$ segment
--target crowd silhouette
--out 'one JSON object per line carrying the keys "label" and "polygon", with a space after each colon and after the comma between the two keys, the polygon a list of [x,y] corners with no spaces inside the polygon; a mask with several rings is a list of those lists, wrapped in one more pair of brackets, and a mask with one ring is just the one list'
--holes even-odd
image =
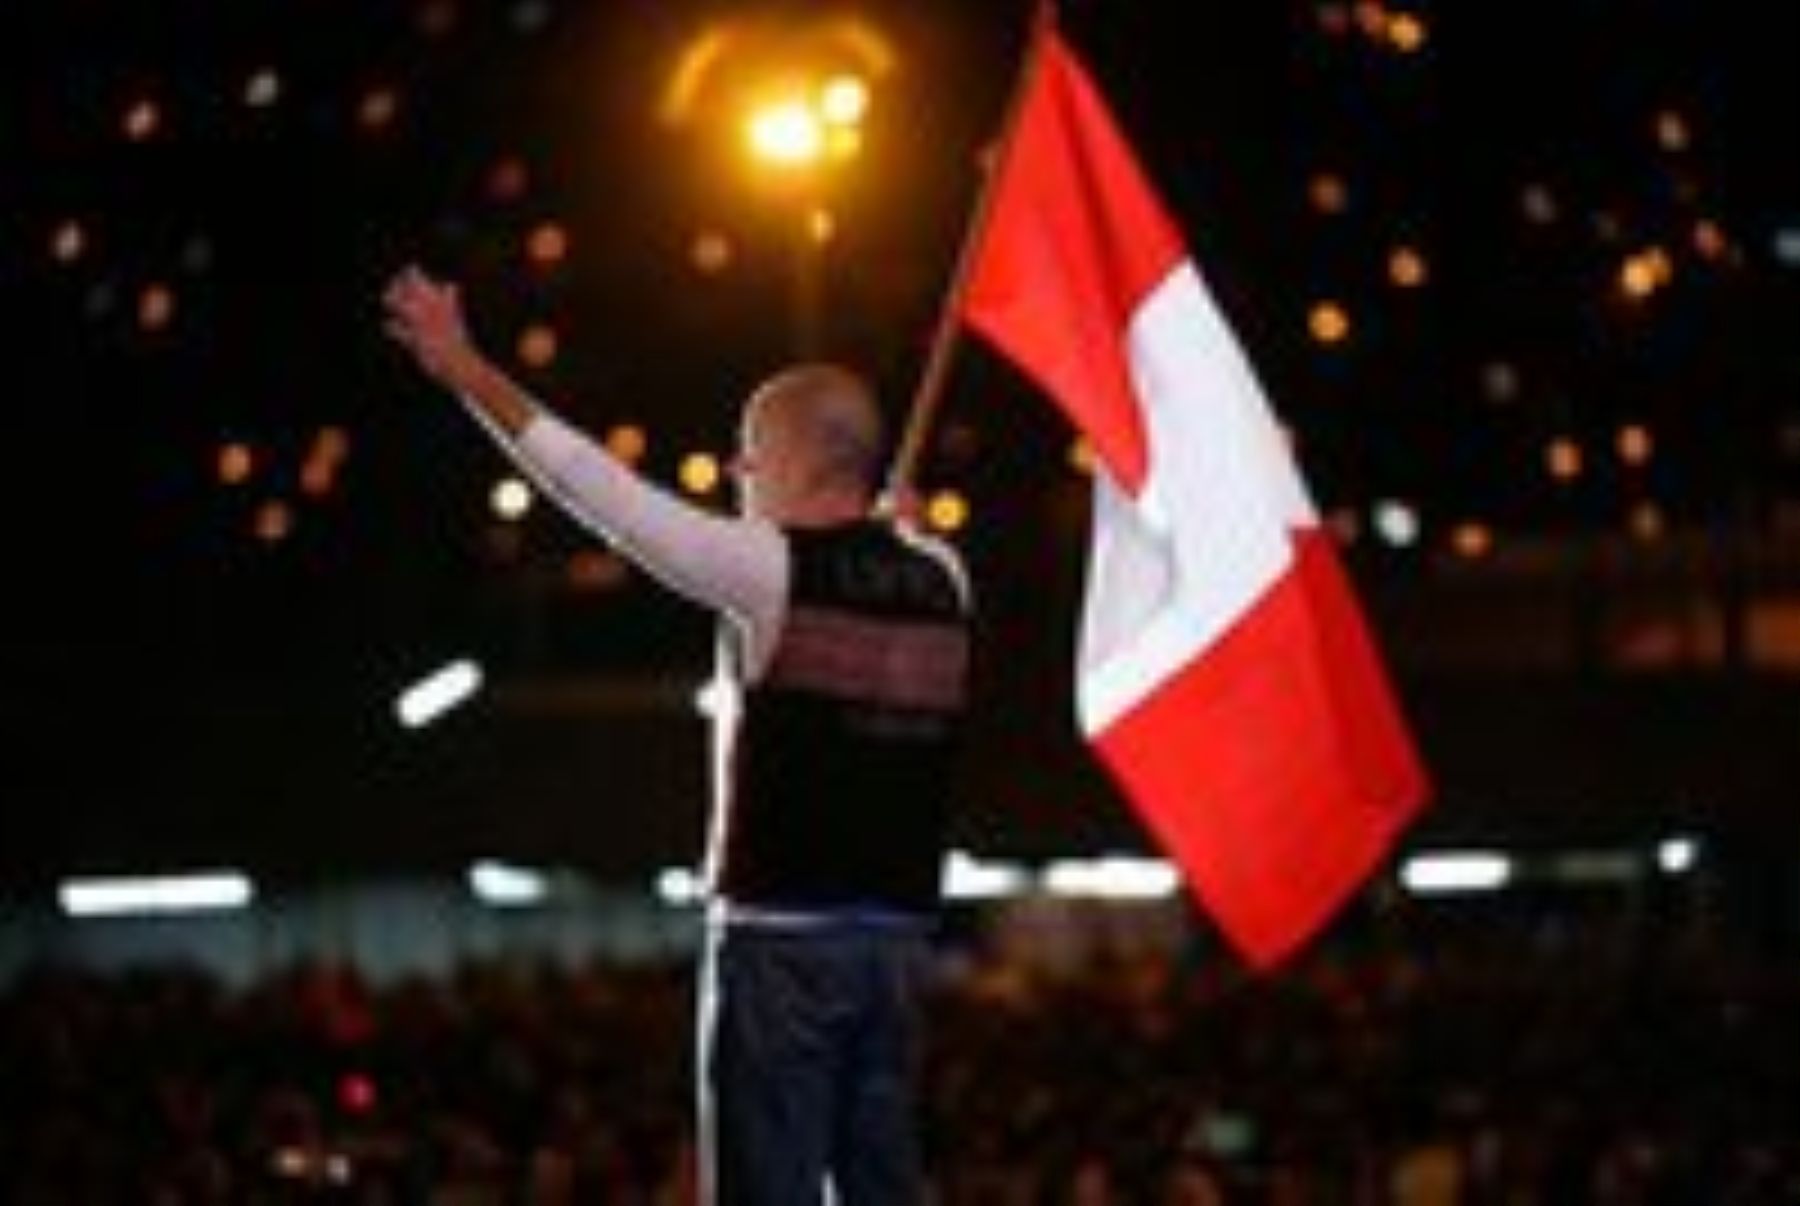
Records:
{"label": "crowd silhouette", "polygon": [[[1302,1204],[1742,1204],[1800,1202],[1800,965],[1793,949],[1700,917],[1616,906],[1573,909],[1519,904],[1408,909],[1403,919],[1364,920],[1273,976],[1251,976],[1199,932],[1179,948],[1099,943],[1053,967],[968,927],[946,939],[930,999],[931,1042],[923,1105],[934,1201],[947,1206]],[[0,1198],[17,1203],[607,1203],[676,1206],[692,1201],[688,963],[491,958],[446,975],[373,983],[352,965],[308,961],[235,987],[199,967],[166,963],[106,971],[47,961],[19,972],[0,995]]]}

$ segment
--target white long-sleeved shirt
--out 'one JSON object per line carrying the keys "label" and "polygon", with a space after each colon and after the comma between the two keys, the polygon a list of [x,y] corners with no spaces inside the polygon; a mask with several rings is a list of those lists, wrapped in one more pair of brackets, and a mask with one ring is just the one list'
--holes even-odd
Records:
{"label": "white long-sleeved shirt", "polygon": [[[789,545],[777,526],[762,517],[724,516],[697,506],[643,478],[571,425],[547,412],[539,412],[514,440],[471,404],[470,409],[513,461],[566,511],[677,593],[719,612],[731,622],[738,639],[738,672],[747,683],[759,680],[773,655],[788,604]],[[906,537],[945,566],[966,601],[970,598],[966,572],[956,554],[941,542],[909,531]]]}
{"label": "white long-sleeved shirt", "polygon": [[686,598],[717,611],[730,621],[739,641],[740,672],[748,680],[759,678],[773,651],[785,609],[789,568],[787,543],[776,526],[762,518],[720,515],[695,505],[645,479],[565,421],[542,411],[514,439],[490,422],[476,406],[469,407],[516,465],[578,522],[593,531],[657,579]]}

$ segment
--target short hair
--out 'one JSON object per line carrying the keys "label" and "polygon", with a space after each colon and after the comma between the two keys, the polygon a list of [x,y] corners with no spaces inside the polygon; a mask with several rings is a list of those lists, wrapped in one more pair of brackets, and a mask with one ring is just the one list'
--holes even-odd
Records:
{"label": "short hair", "polygon": [[806,362],[778,371],[758,389],[752,405],[769,409],[786,431],[802,442],[819,481],[873,490],[880,480],[885,438],[884,418],[873,388],[863,376],[837,363]]}

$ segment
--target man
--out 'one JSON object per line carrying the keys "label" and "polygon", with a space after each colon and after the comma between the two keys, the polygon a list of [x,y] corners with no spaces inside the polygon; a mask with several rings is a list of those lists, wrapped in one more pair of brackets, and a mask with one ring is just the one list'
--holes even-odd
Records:
{"label": "man", "polygon": [[741,514],[717,516],[647,482],[549,412],[485,357],[469,337],[456,288],[407,267],[385,292],[389,332],[431,377],[461,397],[512,457],[569,511],[673,589],[721,614],[720,677],[727,703],[714,709],[714,786],[706,865],[710,902],[698,1024],[701,1176],[706,1201],[721,1206],[803,1206],[825,1200],[826,1184],[844,1206],[913,1206],[925,1196],[913,1113],[919,1040],[918,995],[939,879],[970,652],[970,597],[961,563],[950,548],[885,517],[877,502],[884,441],[880,410],[866,382],[842,367],[809,362],[777,372],[752,393],[743,411],[735,464]]}

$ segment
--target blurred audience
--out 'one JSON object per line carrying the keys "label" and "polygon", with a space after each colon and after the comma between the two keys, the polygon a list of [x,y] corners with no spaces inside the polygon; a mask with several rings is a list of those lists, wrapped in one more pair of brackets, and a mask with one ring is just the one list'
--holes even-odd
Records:
{"label": "blurred audience", "polygon": [[[1013,946],[967,937],[944,957],[933,991],[926,1124],[935,1206],[1311,1206],[1605,1206],[1800,1202],[1800,960],[1795,952],[1737,947],[1721,928],[1698,934],[1651,920],[1447,910],[1324,944],[1275,976],[1253,977],[1199,937],[1182,951],[1098,947],[1074,963],[1033,965]],[[375,1203],[681,1206],[692,1201],[687,967],[489,962],[447,978],[371,986],[351,966],[296,966],[239,991],[178,965],[111,973],[44,965],[17,976],[0,994],[0,1197],[13,1203]]]}

